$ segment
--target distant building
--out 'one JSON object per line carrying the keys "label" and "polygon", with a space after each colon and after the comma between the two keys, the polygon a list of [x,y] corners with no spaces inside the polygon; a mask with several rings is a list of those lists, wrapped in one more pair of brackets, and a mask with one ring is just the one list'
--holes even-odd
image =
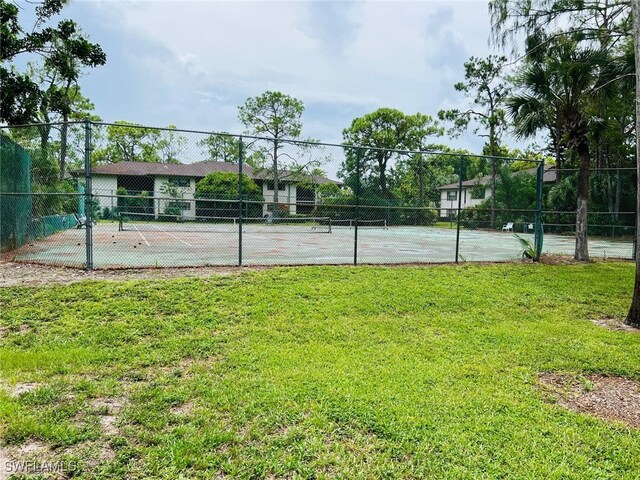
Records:
{"label": "distant building", "polygon": [[[436,189],[440,191],[440,217],[445,218],[456,215],[458,207],[458,192],[461,192],[461,201],[460,205],[461,209],[477,206],[487,199],[491,197],[491,175],[485,176],[468,180],[462,182],[462,190],[457,182],[441,186]],[[556,181],[556,172],[554,167],[549,167],[544,171],[543,180],[544,183],[551,183]],[[536,175],[536,167],[529,169],[517,171],[511,175],[518,175],[527,174]]]}
{"label": "distant building", "polygon": [[[180,210],[184,217],[196,217],[195,191],[197,182],[211,173],[218,172],[238,173],[238,165],[234,163],[206,161],[189,164],[172,164],[145,162],[126,162],[121,162],[96,166],[92,168],[92,191],[101,209],[108,208],[112,210],[118,206],[116,195],[118,188],[124,188],[131,194],[137,195],[147,191],[149,196],[147,212],[162,215],[167,207]],[[339,181],[320,176],[291,175],[284,172],[279,175],[278,204],[284,204],[291,214],[300,214],[311,213],[316,200],[315,185],[330,183],[341,185]],[[264,200],[263,213],[266,214],[271,207],[274,199],[273,182],[268,171],[255,171],[251,166],[245,165],[242,171],[261,187]],[[168,186],[181,194],[177,197],[170,198],[166,192]]]}

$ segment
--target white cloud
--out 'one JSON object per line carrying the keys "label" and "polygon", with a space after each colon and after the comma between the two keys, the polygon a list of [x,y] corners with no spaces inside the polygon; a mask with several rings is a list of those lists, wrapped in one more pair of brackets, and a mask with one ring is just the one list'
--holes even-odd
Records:
{"label": "white cloud", "polygon": [[[463,78],[462,64],[468,57],[488,55],[489,22],[486,1],[437,2],[433,1],[366,1],[350,2],[318,1],[132,1],[104,1],[79,2],[108,26],[114,39],[100,42],[110,55],[109,62],[119,55],[128,56],[127,71],[110,73],[130,76],[138,82],[144,98],[122,100],[120,117],[157,125],[170,124],[192,128],[239,132],[243,129],[237,120],[237,106],[247,98],[269,90],[280,90],[301,99],[307,106],[303,135],[339,142],[342,129],[355,117],[383,106],[398,108],[408,113],[419,111],[435,116],[439,109],[449,105],[459,105],[463,100],[452,85]],[[101,102],[93,96],[99,109]]]}

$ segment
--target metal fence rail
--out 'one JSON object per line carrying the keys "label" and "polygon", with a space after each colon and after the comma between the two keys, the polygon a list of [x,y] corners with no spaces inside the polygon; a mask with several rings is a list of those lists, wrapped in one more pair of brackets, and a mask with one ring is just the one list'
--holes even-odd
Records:
{"label": "metal fence rail", "polygon": [[[0,129],[3,146],[0,167],[0,234],[4,259],[87,268],[130,268],[223,265],[405,263],[517,260],[529,248],[536,257],[543,253],[572,255],[576,208],[569,205],[574,171],[556,172],[538,160],[500,158],[449,152],[386,150],[363,146],[343,145],[92,122],[86,121],[67,124],[33,125]],[[635,183],[635,171],[612,169],[593,172],[594,202],[588,218],[591,251],[594,256],[632,258],[635,238],[635,214],[628,189]],[[339,165],[340,179],[330,178],[320,169],[327,165]],[[495,196],[491,195],[493,179],[485,174],[492,163],[497,169]],[[22,165],[21,183],[7,180],[18,178],[15,165]]]}

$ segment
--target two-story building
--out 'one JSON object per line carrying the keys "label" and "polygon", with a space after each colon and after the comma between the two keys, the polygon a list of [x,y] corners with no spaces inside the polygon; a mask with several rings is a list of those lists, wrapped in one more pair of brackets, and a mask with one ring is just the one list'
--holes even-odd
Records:
{"label": "two-story building", "polygon": [[[487,199],[491,197],[491,175],[485,176],[463,181],[461,188],[458,182],[441,186],[436,189],[440,191],[440,217],[445,218],[456,216],[458,207],[458,194],[460,194],[460,208],[463,209],[477,206]],[[549,167],[544,170],[543,183],[556,182],[556,172],[553,167]],[[533,168],[514,172],[512,175],[520,175],[525,174],[536,175],[536,168]]]}
{"label": "two-story building", "polygon": [[[118,191],[123,189],[139,203],[146,213],[152,213],[157,216],[165,213],[168,209],[180,211],[183,217],[193,217],[197,216],[195,195],[197,182],[213,172],[225,172],[238,173],[238,165],[227,162],[204,161],[190,164],[173,164],[142,162],[121,162],[96,166],[92,168],[92,192],[101,210],[107,208],[112,211],[119,206]],[[312,212],[316,199],[315,186],[324,183],[342,183],[322,176],[293,175],[287,172],[279,172],[278,202],[292,214],[303,214]],[[267,213],[274,201],[274,183],[271,174],[267,171],[255,171],[250,165],[243,165],[243,172],[261,187],[264,199],[263,214]]]}

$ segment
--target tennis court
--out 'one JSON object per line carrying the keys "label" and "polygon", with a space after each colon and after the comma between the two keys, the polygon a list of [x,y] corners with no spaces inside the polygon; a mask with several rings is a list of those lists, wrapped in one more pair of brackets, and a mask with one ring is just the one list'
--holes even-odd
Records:
{"label": "tennis court", "polygon": [[[124,223],[117,221],[103,221],[93,226],[93,248],[94,268],[177,267],[219,265],[238,265],[242,245],[242,265],[313,264],[350,264],[354,262],[355,230],[351,221],[330,221],[321,218],[296,221],[268,222],[263,219],[244,221],[240,232],[240,225],[234,218],[214,223],[133,221]],[[381,222],[371,222],[358,228],[357,243],[357,263],[422,263],[453,262],[456,258],[456,229],[418,226],[388,226]],[[12,259],[18,261],[84,267],[86,259],[85,229],[74,229],[60,232],[26,246],[15,252]],[[459,261],[507,261],[521,259],[522,249],[519,241],[512,233],[480,230],[460,230]],[[590,256],[604,258],[632,258],[633,241],[591,237],[589,241]],[[545,234],[543,253],[573,255],[575,237]],[[520,234],[532,242],[533,234]]]}

